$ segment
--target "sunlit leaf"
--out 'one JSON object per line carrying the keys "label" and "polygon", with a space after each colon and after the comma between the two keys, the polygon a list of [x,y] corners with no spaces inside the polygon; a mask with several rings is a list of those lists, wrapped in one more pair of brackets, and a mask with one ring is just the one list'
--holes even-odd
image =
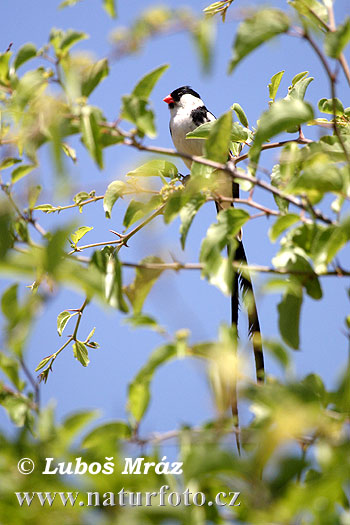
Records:
{"label": "sunlit leaf", "polygon": [[37,54],[37,49],[35,45],[31,43],[27,43],[22,46],[17,53],[15,58],[14,61],[13,65],[16,70],[24,63],[30,59],[35,57]]}
{"label": "sunlit leaf", "polygon": [[88,352],[86,346],[83,342],[79,341],[75,341],[73,344],[73,352],[74,356],[84,367],[88,366],[88,365],[90,361],[88,357]]}
{"label": "sunlit leaf", "polygon": [[103,0],[103,6],[108,15],[112,18],[116,18],[117,14],[116,9],[116,0]]}
{"label": "sunlit leaf", "polygon": [[283,70],[273,75],[270,82],[268,86],[269,92],[269,97],[273,100],[271,101],[275,101],[276,95],[285,70]]}
{"label": "sunlit leaf", "polygon": [[120,181],[112,181],[107,188],[103,201],[103,207],[107,218],[111,218],[111,212],[113,207],[115,203],[123,194],[126,186],[124,182]]}
{"label": "sunlit leaf", "polygon": [[75,245],[78,243],[81,238],[83,238],[84,235],[93,229],[93,227],[81,226],[83,227],[78,228],[71,236],[72,243]]}

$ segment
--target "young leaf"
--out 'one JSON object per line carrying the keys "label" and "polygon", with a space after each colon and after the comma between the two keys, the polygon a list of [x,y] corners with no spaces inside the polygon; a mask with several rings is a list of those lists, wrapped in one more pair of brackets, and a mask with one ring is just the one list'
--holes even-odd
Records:
{"label": "young leaf", "polygon": [[342,102],[337,98],[333,99],[329,99],[323,98],[319,100],[318,105],[318,109],[322,112],[328,114],[334,114],[334,111],[336,116],[343,116],[344,112],[344,108]]}
{"label": "young leaf", "polygon": [[234,44],[234,53],[229,68],[229,72],[232,72],[239,62],[252,51],[265,42],[280,34],[288,31],[290,25],[290,21],[286,14],[280,10],[272,8],[266,8],[260,10],[248,17],[239,25]]}
{"label": "young leaf", "polygon": [[172,163],[168,161],[157,159],[149,161],[148,162],[127,173],[127,176],[156,177],[164,177],[172,179],[178,175],[178,170],[176,166]]}
{"label": "young leaf", "polygon": [[21,47],[17,53],[16,57],[15,57],[13,65],[16,71],[23,63],[24,63],[37,55],[37,49],[35,45],[31,43],[27,43]]}
{"label": "young leaf", "polygon": [[[304,100],[306,90],[309,85],[314,79],[313,77],[302,77],[301,79],[295,80],[295,76],[291,84],[293,85],[288,88],[288,95],[284,98],[287,99],[295,99]],[[308,71],[301,74],[304,76],[304,73],[307,75]]]}
{"label": "young leaf", "polygon": [[122,97],[123,102],[121,112],[121,118],[122,118],[136,125],[139,134],[142,138],[145,134],[152,138],[156,137],[156,131],[154,121],[154,115],[152,110],[148,109],[148,101],[131,95],[127,95]]}
{"label": "young leaf", "polygon": [[81,92],[83,96],[88,97],[91,93],[102,80],[107,76],[109,72],[109,68],[107,59],[102,59],[97,62],[91,65],[88,69],[82,81]]}
{"label": "young leaf", "polygon": [[116,9],[116,0],[103,0],[103,6],[108,15],[112,18],[116,18],[117,14]]}
{"label": "young leaf", "polygon": [[80,32],[70,29],[69,28],[66,32],[61,35],[60,44],[59,42],[59,47],[58,47],[61,52],[64,53],[68,52],[73,45],[82,40],[88,38],[88,35],[86,33]]}
{"label": "young leaf", "polygon": [[34,207],[33,210],[43,211],[45,213],[51,213],[55,211],[56,209],[55,207],[50,204],[42,204],[44,205],[39,205]]}
{"label": "young leaf", "polygon": [[126,186],[124,182],[120,181],[112,181],[107,188],[104,198],[103,203],[103,207],[105,212],[106,218],[111,218],[111,212],[114,205],[118,198],[122,196]]}
{"label": "young leaf", "polygon": [[128,307],[124,299],[123,293],[122,274],[122,268],[119,260],[116,254],[107,255],[107,252],[103,252],[104,262],[106,268],[105,279],[105,295],[107,303],[113,307],[117,308],[124,313],[128,312]]}
{"label": "young leaf", "polygon": [[40,370],[46,366],[50,361],[52,358],[52,356],[49,356],[41,360],[37,367],[35,369],[36,372]]}
{"label": "young leaf", "polygon": [[88,357],[88,352],[86,346],[83,342],[79,341],[75,341],[73,344],[73,352],[74,356],[84,367],[88,366],[88,365],[90,361]]}
{"label": "young leaf", "polygon": [[324,42],[324,46],[326,54],[330,57],[338,59],[346,46],[347,46],[350,40],[350,18],[347,18],[344,24],[338,26],[335,31],[330,31],[326,34]]}
{"label": "young leaf", "polygon": [[[151,289],[163,270],[143,268],[136,268],[136,274],[134,282],[127,286],[125,290],[127,296],[133,308],[134,314],[137,314],[141,312],[143,305]],[[161,258],[154,256],[149,256],[141,260],[140,264],[157,263],[163,263]]]}
{"label": "young leaf", "polygon": [[155,85],[159,79],[165,71],[169,66],[167,65],[163,65],[153,70],[149,73],[144,76],[137,84],[133,90],[132,95],[137,98],[148,99]]}
{"label": "young leaf", "polygon": [[283,70],[279,72],[272,76],[270,83],[268,85],[269,92],[269,96],[272,100],[274,103],[277,93],[277,92],[285,70]]}
{"label": "young leaf", "polygon": [[13,184],[31,172],[36,166],[35,165],[25,164],[27,165],[22,165],[14,169],[11,175],[11,180]]}
{"label": "young leaf", "polygon": [[[249,125],[247,117],[243,109],[238,103],[234,103],[231,107],[231,108],[236,114],[239,120],[244,127],[249,128]],[[235,140],[233,139],[231,138],[231,140]]]}
{"label": "young leaf", "polygon": [[86,146],[92,157],[95,161],[100,169],[104,168],[103,167],[103,163],[102,150],[100,138],[100,130],[96,116],[93,108],[85,105],[82,109],[81,122],[81,130],[85,146]]}
{"label": "young leaf", "polygon": [[67,311],[64,311],[60,313],[57,318],[57,331],[60,337],[61,336],[64,330],[64,329],[70,319],[73,315],[73,314]]}
{"label": "young leaf", "polygon": [[76,245],[79,241],[85,234],[93,229],[93,227],[81,226],[83,227],[78,228],[71,236],[71,238],[73,245]]}
{"label": "young leaf", "polygon": [[8,168],[18,163],[22,162],[22,159],[20,159],[12,157],[6,157],[1,161],[0,166],[0,170],[3,170]]}

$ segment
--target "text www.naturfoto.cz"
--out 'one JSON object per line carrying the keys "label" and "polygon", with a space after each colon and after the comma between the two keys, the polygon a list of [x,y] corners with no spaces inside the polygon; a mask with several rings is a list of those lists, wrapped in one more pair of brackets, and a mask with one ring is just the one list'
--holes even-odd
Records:
{"label": "text www.naturfoto.cz", "polygon": [[[239,492],[232,492],[228,493],[220,492],[215,496],[214,501],[207,501],[204,492],[198,492],[192,493],[188,488],[183,492],[169,492],[170,487],[164,484],[158,492],[133,492],[125,491],[123,487],[118,493],[108,492],[101,494],[98,492],[87,492],[83,493],[75,492],[15,492],[16,497],[20,506],[26,505],[31,506],[33,502],[38,501],[41,506],[47,505],[52,507],[55,502],[64,506],[96,506],[169,506],[176,507],[182,505],[187,506],[196,505],[194,506],[215,505],[221,507],[227,506],[232,507],[241,505],[238,501],[240,494]],[[84,498],[78,497],[84,494]]]}

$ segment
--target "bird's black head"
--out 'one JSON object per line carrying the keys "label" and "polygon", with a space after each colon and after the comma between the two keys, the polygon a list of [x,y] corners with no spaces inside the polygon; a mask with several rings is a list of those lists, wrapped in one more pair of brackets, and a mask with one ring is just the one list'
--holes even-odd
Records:
{"label": "bird's black head", "polygon": [[173,98],[174,102],[178,102],[182,96],[186,94],[190,94],[199,99],[200,99],[200,95],[196,92],[189,86],[183,86],[178,88],[171,92],[171,97]]}

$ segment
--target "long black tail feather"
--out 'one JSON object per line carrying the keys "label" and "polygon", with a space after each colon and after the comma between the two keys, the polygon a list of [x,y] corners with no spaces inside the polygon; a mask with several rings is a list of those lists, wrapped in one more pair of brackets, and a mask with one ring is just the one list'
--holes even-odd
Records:
{"label": "long black tail feather", "polygon": [[[262,346],[260,325],[258,315],[256,303],[252,284],[248,270],[241,271],[237,270],[239,284],[241,288],[243,297],[247,299],[248,327],[249,336],[252,340],[255,360],[256,376],[258,382],[263,382],[265,377],[265,370],[263,350]],[[248,264],[246,255],[242,241],[239,241],[235,256],[235,260],[239,263]],[[236,307],[236,299],[231,305]],[[232,318],[236,318],[236,313],[232,313]],[[237,293],[237,292],[233,290],[233,295]]]}

